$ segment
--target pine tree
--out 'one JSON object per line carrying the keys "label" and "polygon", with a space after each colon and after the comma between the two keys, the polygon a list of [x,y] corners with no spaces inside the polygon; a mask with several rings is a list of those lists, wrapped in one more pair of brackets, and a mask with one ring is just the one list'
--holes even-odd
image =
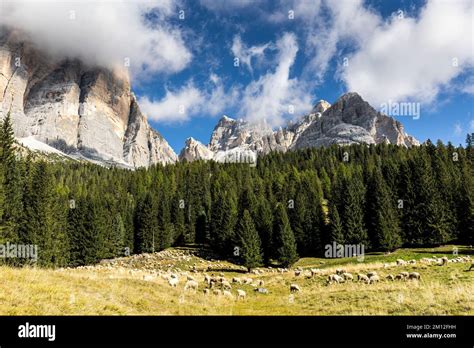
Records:
{"label": "pine tree", "polygon": [[367,249],[369,240],[364,220],[365,202],[365,190],[361,175],[355,172],[352,177],[344,179],[345,195],[343,198],[343,221],[345,233],[345,242],[351,244],[363,244]]}
{"label": "pine tree", "polygon": [[159,231],[156,210],[156,204],[151,193],[148,192],[143,200],[139,204],[137,208],[136,223],[136,228],[135,245],[134,249],[137,253],[152,252],[158,250],[160,245],[159,236]]}
{"label": "pine tree", "polygon": [[23,210],[22,201],[22,181],[20,165],[16,157],[16,152],[14,147],[15,139],[9,111],[2,123],[0,142],[0,162],[2,166],[2,198],[6,204],[3,206],[2,217],[0,224],[1,228],[0,243],[13,242],[18,241],[19,235],[19,230],[21,223]]}
{"label": "pine tree", "polygon": [[276,256],[278,261],[284,266],[286,267],[291,265],[298,260],[297,246],[296,243],[295,238],[290,226],[285,208],[282,204],[277,204],[276,208],[275,215],[273,230],[276,242],[277,250]]}
{"label": "pine tree", "polygon": [[394,206],[393,198],[382,176],[380,169],[376,168],[371,178],[368,190],[368,199],[369,233],[371,237],[371,245],[373,250],[391,251],[401,246],[401,240],[398,216]]}
{"label": "pine tree", "polygon": [[251,216],[248,210],[244,210],[242,218],[238,224],[237,233],[239,240],[240,251],[239,254],[243,265],[248,268],[249,273],[252,268],[258,267],[262,264],[263,258],[261,247],[261,243],[260,238],[256,230]]}
{"label": "pine tree", "polygon": [[329,209],[329,216],[330,220],[328,228],[329,232],[328,241],[326,241],[330,244],[334,243],[339,244],[344,244],[345,240],[342,223],[336,206],[333,202]]}

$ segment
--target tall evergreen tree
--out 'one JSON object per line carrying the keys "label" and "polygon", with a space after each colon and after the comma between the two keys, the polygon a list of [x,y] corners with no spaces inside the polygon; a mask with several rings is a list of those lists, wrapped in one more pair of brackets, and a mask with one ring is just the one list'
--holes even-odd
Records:
{"label": "tall evergreen tree", "polygon": [[289,266],[298,260],[297,246],[294,235],[291,229],[285,208],[282,204],[277,204],[275,211],[275,216],[273,228],[273,232],[275,237],[277,249],[276,257],[280,264],[284,266]]}
{"label": "tall evergreen tree", "polygon": [[240,250],[239,252],[242,263],[247,268],[250,273],[251,269],[262,265],[263,257],[261,247],[261,243],[260,238],[256,230],[251,216],[248,210],[244,210],[242,218],[238,224],[237,233],[239,240],[239,244]]}
{"label": "tall evergreen tree", "polygon": [[368,220],[369,232],[371,239],[371,245],[374,250],[391,251],[401,246],[401,239],[398,215],[394,206],[394,198],[390,192],[382,176],[380,169],[376,168],[371,178],[368,190]]}

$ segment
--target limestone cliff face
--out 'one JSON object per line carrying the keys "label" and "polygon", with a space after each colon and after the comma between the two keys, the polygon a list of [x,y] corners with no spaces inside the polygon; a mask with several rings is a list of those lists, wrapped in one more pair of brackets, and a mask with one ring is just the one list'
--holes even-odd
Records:
{"label": "limestone cliff face", "polygon": [[124,70],[110,70],[87,66],[76,60],[56,61],[30,43],[16,31],[0,29],[0,117],[4,117],[10,109],[16,136],[21,138],[32,136],[36,139],[67,153],[76,153],[93,160],[123,163],[134,167],[147,166],[156,163],[171,163],[177,161],[177,156],[160,134],[150,127],[145,117],[141,112],[131,91],[128,75]]}
{"label": "limestone cliff face", "polygon": [[[213,160],[225,157],[225,153],[239,151],[243,153],[247,151],[252,151],[257,154],[264,154],[274,151],[286,151],[310,147],[327,146],[334,144],[345,145],[357,143],[375,144],[383,142],[407,147],[419,145],[418,141],[405,133],[403,125],[394,119],[377,111],[373,108],[356,93],[347,93],[341,97],[332,105],[322,99],[317,103],[309,114],[277,130],[273,130],[265,124],[253,125],[241,120],[235,120],[226,116],[221,118],[214,129],[207,149],[214,153]],[[189,144],[181,151],[188,161],[193,161],[195,151],[189,151]],[[201,143],[201,148],[206,148]],[[202,155],[197,157],[202,160]]]}
{"label": "limestone cliff face", "polygon": [[347,93],[341,97],[330,107],[325,110],[322,115],[313,121],[292,145],[291,148],[295,149],[318,146],[326,146],[334,144],[346,145],[356,143],[361,143],[374,144],[384,142],[408,147],[416,145],[419,145],[418,141],[405,133],[402,124],[394,119],[377,111],[366,102],[356,93]]}

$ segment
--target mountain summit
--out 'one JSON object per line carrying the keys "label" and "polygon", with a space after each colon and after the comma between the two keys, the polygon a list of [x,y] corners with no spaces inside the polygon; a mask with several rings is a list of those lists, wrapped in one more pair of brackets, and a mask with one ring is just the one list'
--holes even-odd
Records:
{"label": "mountain summit", "polygon": [[77,60],[67,60],[56,61],[27,41],[16,31],[0,30],[0,119],[10,110],[16,136],[20,138],[32,137],[62,151],[76,156],[101,162],[111,162],[133,167],[147,166],[154,163],[171,163],[177,160],[176,154],[160,134],[149,126],[146,118],[141,112],[135,97],[131,91],[128,75],[124,70],[111,71],[106,69],[89,67]]}

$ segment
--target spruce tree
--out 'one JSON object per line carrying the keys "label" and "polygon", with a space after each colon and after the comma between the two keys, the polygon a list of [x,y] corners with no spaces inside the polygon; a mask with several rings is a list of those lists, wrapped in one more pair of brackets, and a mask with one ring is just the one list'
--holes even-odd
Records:
{"label": "spruce tree", "polygon": [[369,234],[371,238],[371,246],[373,250],[391,251],[401,246],[401,241],[398,215],[394,206],[394,198],[390,192],[382,176],[380,169],[376,168],[371,178],[368,190],[368,202]]}
{"label": "spruce tree", "polygon": [[276,207],[275,214],[273,229],[274,236],[276,241],[277,248],[276,257],[280,264],[286,267],[291,265],[297,261],[299,257],[297,251],[297,247],[294,235],[291,229],[288,219],[286,211],[283,205],[279,203]]}
{"label": "spruce tree", "polygon": [[243,265],[248,268],[249,273],[252,268],[258,267],[262,264],[263,258],[260,238],[257,232],[251,216],[248,210],[244,210],[242,217],[238,224],[237,233],[240,248],[239,255],[241,259]]}

